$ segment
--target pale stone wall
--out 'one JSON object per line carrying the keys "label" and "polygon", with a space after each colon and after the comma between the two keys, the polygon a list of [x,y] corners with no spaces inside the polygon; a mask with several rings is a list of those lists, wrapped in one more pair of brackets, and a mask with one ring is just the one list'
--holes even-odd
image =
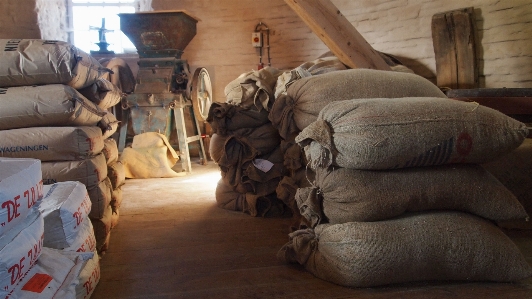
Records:
{"label": "pale stone wall", "polygon": [[[331,0],[375,49],[398,56],[403,62],[417,73],[435,82],[435,64],[431,30],[431,19],[434,14],[470,6],[475,8],[478,43],[479,70],[481,87],[501,88],[510,87],[532,88],[532,2],[528,0],[474,0],[468,1],[446,0]],[[222,1],[200,0],[153,0],[153,10],[167,10],[184,9],[202,20],[198,24],[198,33],[185,50],[183,57],[194,67],[206,66],[214,78],[215,100],[224,101],[223,88],[241,73],[257,68],[258,53],[251,45],[251,33],[259,21],[265,22],[273,33],[270,37],[272,66],[279,68],[291,68],[312,59],[329,50],[282,0],[226,0]]]}
{"label": "pale stone wall", "polygon": [[68,41],[66,18],[67,13],[65,0],[36,0],[36,10],[38,17],[38,23],[40,30],[42,39]]}

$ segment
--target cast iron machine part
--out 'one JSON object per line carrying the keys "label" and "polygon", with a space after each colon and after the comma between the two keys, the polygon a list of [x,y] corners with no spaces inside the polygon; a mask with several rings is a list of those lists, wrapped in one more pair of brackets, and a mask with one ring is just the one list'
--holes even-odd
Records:
{"label": "cast iron machine part", "polygon": [[[206,68],[200,67],[191,74],[187,61],[180,58],[184,49],[196,34],[196,24],[199,20],[183,11],[162,11],[160,12],[126,13],[120,14],[121,29],[135,46],[139,55],[139,68],[134,92],[126,97],[122,104],[122,108],[129,111],[132,129],[135,135],[147,132],[157,132],[163,134],[170,140],[175,129],[178,141],[177,148],[184,171],[191,172],[189,144],[197,141],[201,164],[206,163],[207,158],[202,138],[201,122],[204,126],[212,100],[212,86],[209,74]],[[120,152],[125,147],[128,119],[122,121],[119,143]],[[184,119],[189,114],[191,122]],[[186,124],[192,124],[188,129]],[[195,131],[191,135],[188,131]]]}

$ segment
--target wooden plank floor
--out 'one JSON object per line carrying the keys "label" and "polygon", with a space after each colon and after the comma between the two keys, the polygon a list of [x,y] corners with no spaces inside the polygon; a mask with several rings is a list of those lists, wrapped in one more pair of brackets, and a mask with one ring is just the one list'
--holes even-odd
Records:
{"label": "wooden plank floor", "polygon": [[[351,289],[335,285],[316,278],[299,266],[283,264],[276,259],[276,253],[288,240],[290,219],[274,219],[254,218],[240,212],[232,212],[218,208],[213,194],[220,176],[217,166],[210,162],[207,166],[193,165],[193,174],[178,178],[162,179],[128,180],[123,187],[123,202],[118,226],[112,230],[109,249],[101,261],[101,279],[91,298],[96,299],[131,298],[164,298],[168,299],[183,298],[407,298],[514,298],[518,299],[532,298],[532,279],[512,284],[482,283],[423,283],[367,289]],[[532,237],[528,232],[520,233],[515,232],[512,236],[529,261],[532,262]]]}

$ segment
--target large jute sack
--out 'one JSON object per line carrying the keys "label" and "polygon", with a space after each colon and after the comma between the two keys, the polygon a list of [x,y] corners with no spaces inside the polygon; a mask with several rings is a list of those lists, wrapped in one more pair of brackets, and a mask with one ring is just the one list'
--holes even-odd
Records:
{"label": "large jute sack", "polygon": [[495,110],[475,103],[469,103],[448,99],[419,97],[394,99],[357,99],[330,103],[321,111],[317,121],[305,128],[295,139],[303,148],[312,168],[334,166],[358,169],[389,169],[457,163],[483,163],[494,160],[518,147],[524,140],[528,133],[526,125]]}
{"label": "large jute sack", "polygon": [[0,46],[3,50],[0,54],[0,87],[23,86],[53,84],[65,84],[77,89],[81,89],[92,84],[110,70],[105,68],[96,60],[85,52],[66,42],[49,40],[29,39],[0,39]]}
{"label": "large jute sack", "polygon": [[49,84],[51,85],[13,87],[4,89],[0,89],[0,130],[30,127],[63,126],[93,126],[97,124],[106,113],[79,93],[73,88],[69,86],[60,84]]}
{"label": "large jute sack", "polygon": [[213,134],[210,144],[210,153],[214,161],[222,167],[227,167],[237,165],[241,165],[245,162],[253,159],[258,155],[263,155],[268,154],[275,150],[280,144],[280,138],[276,129],[268,123],[259,127],[253,128],[243,128],[238,130],[232,131],[230,135],[224,136],[217,134]]}
{"label": "large jute sack", "polygon": [[43,127],[25,128],[0,131],[0,156],[4,157],[21,158],[34,158],[43,161],[65,161],[80,160],[92,157],[100,153],[103,148],[102,132],[97,126],[92,127],[82,126],[80,127]]}
{"label": "large jute sack", "polygon": [[341,71],[331,72],[317,76],[306,77],[291,84],[286,95],[280,95],[275,101],[269,115],[273,125],[278,129],[282,138],[289,141],[299,132],[316,120],[320,111],[329,103],[339,101],[363,98],[391,98],[414,97],[435,97],[446,98],[445,94],[435,85],[423,77],[413,74],[365,69],[352,69]]}
{"label": "large jute sack", "polygon": [[306,166],[307,162],[302,148],[297,143],[293,142],[287,142],[283,140],[281,143],[281,148],[284,155],[284,161],[283,161],[285,168],[289,171],[296,171],[305,166]]}
{"label": "large jute sack", "polygon": [[134,136],[131,148],[125,148],[122,153],[119,160],[123,164],[126,178],[164,178],[181,176],[185,173],[176,173],[172,168],[180,158],[172,147],[164,135],[154,132],[148,132]]}
{"label": "large jute sack", "polygon": [[290,241],[278,252],[278,257],[286,262],[299,263],[318,278],[341,285],[351,287],[372,287],[400,283],[423,281],[477,281],[510,282],[521,280],[531,276],[532,270],[517,246],[497,227],[488,221],[470,214],[455,212],[430,212],[432,213],[410,215],[390,220],[373,222],[351,222],[343,224],[326,224],[317,226],[314,231],[312,229],[297,231],[290,235]]}
{"label": "large jute sack", "polygon": [[211,126],[213,133],[225,136],[236,130],[246,128],[255,128],[263,125],[269,123],[268,112],[264,110],[259,111],[251,109],[246,109],[242,107],[224,103],[212,103],[208,113],[207,121]]}
{"label": "large jute sack", "polygon": [[224,89],[224,93],[226,97],[226,103],[242,107],[248,109],[260,110],[264,109],[268,111],[275,100],[274,95],[274,89],[279,75],[281,75],[281,71],[272,67],[266,67],[260,70],[243,73],[227,85]]}
{"label": "large jute sack", "polygon": [[[512,192],[521,203],[529,215],[532,215],[532,139],[527,138],[520,146],[513,151],[493,161],[481,165],[492,174],[507,188]],[[509,228],[532,229],[532,223],[529,221],[514,221],[508,222],[507,221],[498,224]]]}
{"label": "large jute sack", "polygon": [[289,71],[283,73],[279,76],[277,80],[274,94],[276,99],[280,95],[284,93],[285,95],[288,87],[296,81],[303,78],[327,73],[333,71],[346,70],[347,68],[337,57],[332,54],[330,55],[321,57],[314,60],[306,62],[302,64],[296,68]]}
{"label": "large jute sack", "polygon": [[217,205],[221,208],[233,211],[241,211],[255,217],[286,217],[291,215],[291,211],[283,202],[276,198],[275,193],[259,195],[251,193],[242,193],[235,191],[232,186],[227,184],[223,180],[219,180],[217,186],[215,195],[216,197]]}
{"label": "large jute sack", "polygon": [[236,192],[231,185],[227,184],[221,178],[218,182],[215,192],[215,198],[218,206],[223,209],[234,211],[239,211],[246,212],[250,210],[247,205],[245,193]]}
{"label": "large jute sack", "polygon": [[94,83],[89,86],[79,90],[79,92],[89,100],[96,104],[100,108],[105,110],[114,106],[121,102],[122,96],[122,91],[115,85],[106,79],[100,78]]}
{"label": "large jute sack", "polygon": [[[235,191],[243,193],[250,192],[257,195],[265,195],[274,192],[276,186],[280,178],[284,175],[285,171],[283,164],[283,157],[279,146],[271,152],[263,155],[258,155],[253,158],[248,160],[246,156],[236,156],[240,159],[233,165],[227,164],[225,159],[221,159],[218,163],[221,171],[222,178],[225,182],[233,187]],[[243,149],[245,153],[250,151]]]}
{"label": "large jute sack", "polygon": [[91,158],[80,160],[70,161],[42,162],[41,164],[43,179],[43,183],[46,185],[54,184],[60,182],[77,181],[85,185],[87,189],[92,188],[97,185],[108,176],[108,170],[104,155],[103,154],[99,154]]}
{"label": "large jute sack", "polygon": [[299,188],[295,196],[301,214],[311,222],[313,227],[318,224],[327,222],[333,224],[357,221],[378,221],[392,218],[407,212],[434,210],[455,210],[468,212],[494,221],[528,219],[527,213],[514,195],[492,175],[477,164],[462,164],[400,169],[385,171],[359,170],[343,168],[316,169],[315,187]]}

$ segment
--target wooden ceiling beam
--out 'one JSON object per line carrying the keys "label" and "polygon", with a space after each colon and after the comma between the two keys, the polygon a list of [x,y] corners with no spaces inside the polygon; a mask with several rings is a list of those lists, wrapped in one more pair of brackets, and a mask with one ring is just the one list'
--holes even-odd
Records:
{"label": "wooden ceiling beam", "polygon": [[383,59],[362,36],[356,29],[335,6],[330,0],[284,0],[307,25],[329,48],[343,63],[352,68],[362,68],[384,70],[390,70],[390,68]]}

